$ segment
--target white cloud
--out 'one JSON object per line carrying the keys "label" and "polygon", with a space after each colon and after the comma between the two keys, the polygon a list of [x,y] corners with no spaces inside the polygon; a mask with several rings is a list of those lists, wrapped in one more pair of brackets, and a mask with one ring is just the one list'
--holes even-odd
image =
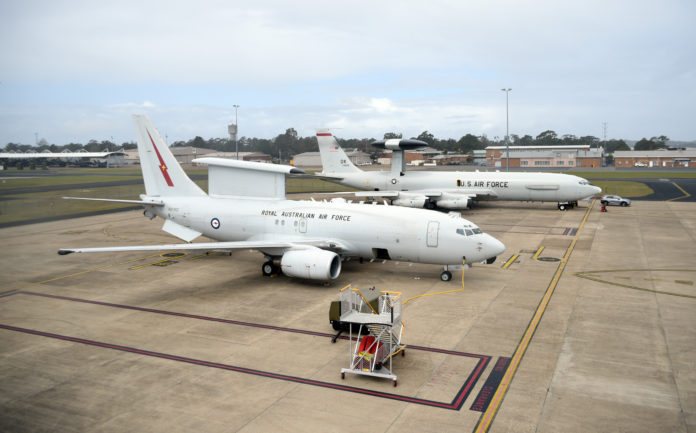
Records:
{"label": "white cloud", "polygon": [[129,131],[115,131],[115,125],[128,125],[131,111],[141,109],[170,123],[171,136],[225,134],[225,125],[233,116],[232,104],[240,104],[240,134],[271,137],[292,126],[310,133],[316,125],[342,124],[352,136],[378,135],[391,130],[416,135],[426,129],[438,136],[456,138],[468,132],[502,136],[505,128],[504,96],[499,89],[510,86],[510,133],[535,135],[547,128],[578,135],[600,135],[602,121],[608,121],[611,137],[635,138],[664,134],[677,139],[696,139],[692,105],[695,96],[696,58],[693,46],[696,3],[678,0],[659,3],[642,1],[586,2],[436,1],[424,3],[413,0],[347,3],[260,1],[249,3],[211,0],[193,3],[181,0],[103,2],[30,0],[0,3],[0,72],[0,143],[32,137],[37,129],[63,140],[84,139],[86,133],[131,137]]}

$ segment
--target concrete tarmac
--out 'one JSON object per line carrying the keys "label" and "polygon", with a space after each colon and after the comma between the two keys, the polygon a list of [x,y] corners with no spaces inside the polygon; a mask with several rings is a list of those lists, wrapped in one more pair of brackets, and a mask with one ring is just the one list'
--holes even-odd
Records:
{"label": "concrete tarmac", "polygon": [[[489,203],[463,215],[505,243],[508,250],[492,265],[475,264],[465,272],[464,291],[457,271],[452,282],[440,282],[438,266],[390,262],[345,262],[340,278],[329,284],[261,276],[262,254],[242,250],[228,255],[117,253],[56,255],[58,248],[175,242],[160,229],[162,220],[148,220],[136,211],[0,229],[0,409],[0,431],[27,432],[55,431],[340,432],[476,432],[696,431],[696,214],[696,203],[638,201],[628,208],[612,207],[602,214],[597,203],[561,213],[554,204]],[[393,360],[398,387],[388,380],[349,375],[342,381],[339,369],[348,367],[350,343],[345,337],[332,344],[327,308],[347,283],[362,289],[403,291],[406,355]]]}

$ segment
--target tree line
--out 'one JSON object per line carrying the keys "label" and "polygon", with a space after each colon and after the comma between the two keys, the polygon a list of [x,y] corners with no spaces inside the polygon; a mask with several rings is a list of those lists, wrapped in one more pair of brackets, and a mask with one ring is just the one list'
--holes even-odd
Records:
{"label": "tree line", "polygon": [[[189,146],[212,149],[221,152],[234,152],[238,146],[239,152],[260,152],[271,155],[274,159],[286,161],[299,153],[318,151],[315,136],[301,137],[294,128],[289,128],[283,133],[271,139],[241,137],[236,143],[228,138],[215,138],[205,139],[199,136],[187,141],[175,141],[172,146]],[[593,148],[602,146],[607,154],[619,150],[631,150],[624,140],[615,139],[603,141],[593,136],[584,136],[580,137],[570,134],[559,136],[554,130],[547,130],[534,137],[527,135],[522,136],[511,134],[509,145],[518,146],[588,145]],[[49,144],[42,138],[36,146],[13,143],[5,144],[4,152],[41,152],[46,151],[58,153],[67,150],[73,152],[83,150],[90,152],[116,151],[120,149],[129,150],[137,148],[135,142],[126,142],[119,144],[109,141],[90,140],[87,144],[73,143],[62,145]],[[497,137],[492,140],[485,135],[478,136],[469,133],[458,139],[439,139],[426,130],[416,137],[410,137],[426,142],[430,146],[443,152],[467,154],[475,150],[481,150],[492,145],[505,145],[505,140]],[[343,148],[354,148],[367,153],[376,154],[381,151],[369,145],[377,139],[373,138],[348,139],[336,138]],[[642,139],[635,144],[634,150],[653,150],[667,147],[668,136],[662,136]],[[401,133],[388,132],[384,134],[383,139],[396,138],[403,138]]]}

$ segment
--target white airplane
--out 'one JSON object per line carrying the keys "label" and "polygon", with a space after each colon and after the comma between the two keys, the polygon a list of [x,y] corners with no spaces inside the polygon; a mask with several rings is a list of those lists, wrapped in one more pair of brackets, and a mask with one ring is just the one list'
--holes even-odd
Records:
{"label": "white airplane", "polygon": [[449,266],[461,265],[463,258],[469,263],[486,261],[491,264],[506,247],[495,238],[482,232],[476,225],[460,217],[419,209],[406,209],[385,205],[349,203],[342,199],[335,199],[330,202],[285,200],[285,174],[304,172],[293,167],[216,158],[199,158],[193,161],[209,165],[209,194],[204,193],[185,173],[147,116],[137,114],[134,119],[142,171],[146,192],[139,200],[87,199],[141,204],[145,208],[144,215],[150,218],[158,216],[165,220],[163,230],[187,242],[203,235],[218,242],[187,243],[156,245],[59,249],[59,255],[79,252],[153,251],[174,250],[209,250],[257,249],[267,257],[261,271],[267,276],[282,271],[286,276],[327,281],[338,278],[343,258],[390,260],[445,265],[440,279],[447,281],[452,278]]}
{"label": "white airplane", "polygon": [[366,191],[353,193],[359,197],[382,197],[391,199],[393,205],[420,208],[462,209],[471,207],[474,201],[483,200],[500,200],[557,202],[560,210],[576,206],[578,200],[587,199],[601,192],[601,188],[590,184],[587,180],[573,175],[550,173],[498,172],[406,171],[404,154],[405,150],[423,147],[428,144],[419,140],[399,139],[390,139],[373,142],[373,146],[392,150],[391,171],[363,171],[353,164],[328,129],[317,129],[317,137],[323,168],[319,175],[323,178],[343,185],[361,189]]}

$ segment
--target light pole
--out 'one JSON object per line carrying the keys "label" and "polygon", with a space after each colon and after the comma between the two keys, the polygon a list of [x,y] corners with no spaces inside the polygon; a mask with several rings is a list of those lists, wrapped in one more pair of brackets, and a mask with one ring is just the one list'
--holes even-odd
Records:
{"label": "light pole", "polygon": [[506,93],[506,134],[505,138],[506,146],[506,157],[507,171],[509,171],[509,92],[513,89],[509,88],[500,89]]}
{"label": "light pole", "polygon": [[238,120],[237,111],[240,106],[236,104],[232,106],[235,108],[235,137],[236,159],[239,160],[238,143]]}

